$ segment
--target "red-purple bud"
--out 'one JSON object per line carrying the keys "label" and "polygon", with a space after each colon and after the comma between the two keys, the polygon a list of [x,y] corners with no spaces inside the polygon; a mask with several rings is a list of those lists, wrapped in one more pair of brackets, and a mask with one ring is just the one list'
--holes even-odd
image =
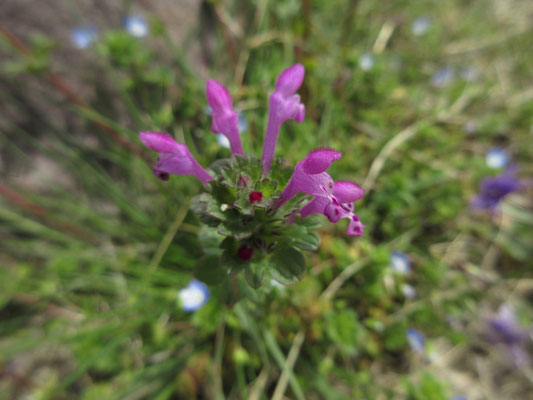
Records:
{"label": "red-purple bud", "polygon": [[241,260],[246,261],[250,260],[252,258],[254,249],[251,247],[247,245],[243,245],[238,249],[237,254],[238,256]]}
{"label": "red-purple bud", "polygon": [[247,187],[250,183],[250,178],[246,176],[243,175],[239,176],[239,177],[237,182],[238,186],[243,186]]}
{"label": "red-purple bud", "polygon": [[252,191],[249,196],[249,201],[251,204],[257,202],[261,202],[263,197],[262,192]]}

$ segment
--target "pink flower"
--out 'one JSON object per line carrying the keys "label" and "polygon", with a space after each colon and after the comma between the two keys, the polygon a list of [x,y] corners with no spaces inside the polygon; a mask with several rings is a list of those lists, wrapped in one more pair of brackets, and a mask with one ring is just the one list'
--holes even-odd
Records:
{"label": "pink flower", "polygon": [[232,100],[226,88],[215,80],[208,80],[206,86],[206,95],[208,103],[212,110],[212,120],[211,129],[214,133],[226,136],[229,141],[231,150],[233,154],[243,154],[243,150],[239,134],[238,121],[238,116],[232,107]]}
{"label": "pink flower", "polygon": [[360,200],[364,194],[364,190],[354,183],[346,181],[339,181],[334,183],[333,194],[330,196],[317,196],[303,207],[300,211],[301,216],[304,217],[318,213],[324,214],[332,223],[336,223],[342,218],[348,218],[350,222],[346,233],[351,236],[362,236],[364,226],[360,221],[358,215],[353,213],[354,207],[353,202]]}
{"label": "pink flower", "polygon": [[194,158],[190,153],[186,145],[178,143],[169,135],[164,133],[148,132],[140,132],[140,141],[151,150],[158,152],[160,154],[158,158],[156,166],[154,168],[154,174],[163,180],[168,180],[169,174],[184,175],[192,175],[199,179],[204,184],[213,179],[209,174]]}
{"label": "pink flower", "polygon": [[270,96],[269,107],[269,117],[262,158],[264,171],[269,172],[272,163],[278,135],[282,124],[288,119],[295,119],[298,123],[302,122],[305,116],[305,107],[300,101],[300,96],[294,93],[299,89],[303,81],[305,73],[304,67],[300,64],[296,64],[282,72],[277,81],[274,93]]}
{"label": "pink flower", "polygon": [[280,206],[294,197],[298,193],[304,193],[316,196],[330,198],[333,192],[334,183],[330,175],[325,172],[329,167],[333,161],[338,160],[343,154],[331,149],[324,149],[320,148],[312,151],[301,161],[296,166],[293,175],[282,193],[282,197],[277,205]]}

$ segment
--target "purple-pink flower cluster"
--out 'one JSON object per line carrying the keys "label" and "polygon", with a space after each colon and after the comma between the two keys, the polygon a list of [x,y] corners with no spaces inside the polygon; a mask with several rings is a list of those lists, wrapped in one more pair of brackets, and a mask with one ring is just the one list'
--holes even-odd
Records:
{"label": "purple-pink flower cluster", "polygon": [[[296,212],[303,218],[316,213],[323,213],[333,224],[344,218],[350,220],[346,234],[353,236],[362,236],[364,226],[354,212],[354,202],[362,198],[364,190],[356,184],[348,181],[334,182],[330,175],[326,172],[332,163],[342,156],[340,152],[325,148],[319,148],[312,151],[296,165],[294,172],[287,185],[281,193],[281,198],[274,203],[274,208],[279,208],[299,193],[311,194],[314,198]],[[270,96],[269,105],[269,115],[262,157],[263,176],[267,176],[272,166],[276,144],[282,123],[292,118],[299,123],[305,118],[305,107],[296,93],[303,82],[305,71],[301,64],[296,64],[282,72],[277,80],[275,90]],[[153,172],[163,180],[169,179],[169,174],[192,175],[205,184],[215,178],[194,159],[185,145],[175,142],[170,135],[162,133],[142,132],[139,138],[148,148],[160,154]],[[215,80],[207,80],[206,97],[212,112],[211,130],[215,133],[225,135],[230,143],[232,154],[239,156],[244,154],[239,134],[237,113],[233,108],[232,99],[227,89]],[[260,192],[254,192],[254,202],[262,196]]]}

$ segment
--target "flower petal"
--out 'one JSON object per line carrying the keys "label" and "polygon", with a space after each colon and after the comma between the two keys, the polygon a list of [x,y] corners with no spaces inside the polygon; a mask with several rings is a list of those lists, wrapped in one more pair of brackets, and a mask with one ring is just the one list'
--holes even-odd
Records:
{"label": "flower petal", "polygon": [[173,154],[168,154],[162,153],[158,159],[155,169],[160,172],[165,172],[171,174],[182,175],[191,174],[194,168],[194,164],[191,158],[177,155]]}
{"label": "flower petal", "polygon": [[211,129],[214,133],[225,135],[229,142],[233,154],[243,154],[242,146],[239,134],[239,121],[237,113],[233,110],[231,97],[226,88],[215,80],[209,80],[206,85],[206,95],[208,103],[212,110],[212,118]]}
{"label": "flower petal", "polygon": [[300,211],[300,215],[304,218],[310,215],[324,212],[324,210],[329,203],[329,199],[322,197],[317,196],[305,205]]}
{"label": "flower petal", "polygon": [[334,188],[334,196],[338,199],[340,203],[352,203],[361,199],[364,193],[364,191],[361,187],[356,184],[352,182],[346,181],[336,181]]}
{"label": "flower petal", "polygon": [[298,90],[302,83],[305,75],[305,70],[302,64],[296,64],[284,70],[280,75],[276,83],[276,92],[278,92],[285,96],[288,96],[294,93]]}
{"label": "flower petal", "polygon": [[223,85],[213,79],[209,79],[206,84],[206,94],[207,100],[214,113],[215,112],[225,112],[232,109],[232,102],[231,97],[227,89]]}
{"label": "flower petal", "polygon": [[352,217],[347,229],[346,234],[350,236],[363,236],[363,229],[365,225],[361,223],[357,215],[355,213]]}
{"label": "flower petal", "polygon": [[310,175],[319,174],[324,172],[328,169],[332,162],[338,160],[343,154],[332,149],[324,148],[320,148],[314,150],[310,152],[304,160],[303,165],[303,169],[306,174],[312,174]]}
{"label": "flower petal", "polygon": [[142,143],[151,150],[161,153],[182,153],[180,146],[171,136],[165,133],[149,132],[141,132],[139,137]]}

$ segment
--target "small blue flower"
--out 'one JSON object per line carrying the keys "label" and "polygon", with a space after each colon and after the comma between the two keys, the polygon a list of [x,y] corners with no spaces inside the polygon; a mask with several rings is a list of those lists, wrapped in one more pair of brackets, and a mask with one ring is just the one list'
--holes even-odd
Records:
{"label": "small blue flower", "polygon": [[416,36],[421,36],[425,34],[429,31],[432,22],[430,17],[425,16],[417,18],[414,22],[413,22],[411,27],[412,33]]}
{"label": "small blue flower", "polygon": [[88,47],[96,40],[98,36],[98,32],[95,26],[86,26],[84,27],[80,27],[76,28],[71,31],[71,39],[74,45],[79,49],[84,49]]}
{"label": "small blue flower", "polygon": [[415,298],[417,294],[416,289],[412,286],[408,284],[403,284],[401,288],[402,293],[406,299],[411,299]]}
{"label": "small blue flower", "polygon": [[398,251],[394,251],[390,257],[390,265],[393,270],[401,274],[405,275],[409,273],[411,269],[411,263],[407,255],[403,253]]}
{"label": "small blue flower", "polygon": [[143,37],[147,35],[149,31],[148,25],[146,21],[143,17],[135,15],[130,15],[125,18],[123,23],[124,27],[129,34],[133,36],[138,38]]}
{"label": "small blue flower", "polygon": [[507,167],[509,164],[510,159],[504,149],[498,148],[493,148],[487,152],[485,157],[486,163],[489,168],[496,169],[501,169]]}
{"label": "small blue flower", "polygon": [[207,285],[200,281],[193,279],[188,285],[188,286],[182,289],[178,293],[178,298],[180,302],[182,309],[188,312],[194,311],[202,307],[206,303],[210,296],[210,293]]}
{"label": "small blue flower", "polygon": [[440,88],[445,86],[452,82],[455,76],[455,72],[453,68],[448,66],[447,66],[438,70],[431,78],[431,82],[433,86]]}
{"label": "small blue flower", "polygon": [[[238,115],[238,125],[239,133],[240,135],[248,129],[248,123],[243,113],[241,111]],[[217,141],[220,146],[226,148],[230,148],[230,143],[227,137],[223,134],[217,134]],[[210,106],[209,109],[205,109],[204,112],[209,115],[212,113]]]}
{"label": "small blue flower", "polygon": [[249,126],[247,121],[243,112],[239,112],[238,115],[238,125],[239,133],[241,134],[246,131],[247,131]]}
{"label": "small blue flower", "polygon": [[364,71],[368,71],[372,69],[375,63],[375,58],[373,54],[369,53],[364,53],[359,57],[358,64],[360,69]]}
{"label": "small blue flower", "polygon": [[418,353],[424,353],[425,349],[425,339],[422,334],[418,331],[414,329],[408,329],[406,333],[407,340],[412,350]]}
{"label": "small blue flower", "polygon": [[226,148],[230,149],[230,143],[226,136],[223,134],[217,134],[217,141],[220,146]]}
{"label": "small blue flower", "polygon": [[467,397],[463,396],[454,396],[449,400],[468,400]]}

